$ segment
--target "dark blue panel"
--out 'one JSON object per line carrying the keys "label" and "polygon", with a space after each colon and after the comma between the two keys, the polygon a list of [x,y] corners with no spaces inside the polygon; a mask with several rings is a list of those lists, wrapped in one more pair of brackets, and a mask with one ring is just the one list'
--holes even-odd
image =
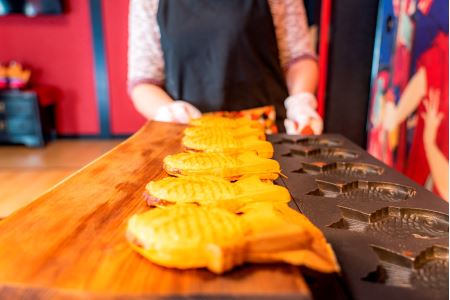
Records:
{"label": "dark blue panel", "polygon": [[109,90],[108,71],[106,59],[106,55],[103,26],[101,7],[101,0],[90,0],[90,10],[91,22],[93,38],[94,60],[95,87],[96,91],[98,105],[100,125],[100,136],[106,138],[111,136],[110,123]]}

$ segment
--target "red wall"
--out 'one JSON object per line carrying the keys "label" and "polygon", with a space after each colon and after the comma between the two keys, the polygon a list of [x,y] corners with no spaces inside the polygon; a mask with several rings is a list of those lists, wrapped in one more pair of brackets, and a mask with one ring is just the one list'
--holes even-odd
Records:
{"label": "red wall", "polygon": [[[23,16],[10,16],[0,17],[0,62],[5,63],[11,60],[16,60],[33,69],[32,82],[37,84],[53,86],[60,91],[60,100],[57,106],[57,130],[59,134],[72,135],[95,135],[100,133],[96,93],[95,88],[93,46],[89,4],[89,0],[66,0],[67,13],[57,16],[41,16],[34,18],[30,18]],[[142,126],[146,120],[135,111],[127,93],[126,86],[127,63],[128,15],[129,0],[118,0],[112,1],[102,0],[102,9],[106,57],[109,79],[110,113],[110,128],[112,134],[127,134],[132,133]]]}
{"label": "red wall", "polygon": [[68,13],[57,16],[42,16],[34,18],[30,18],[23,16],[10,16],[0,17],[0,62],[6,62],[10,60],[16,60],[29,66],[34,71],[32,81],[36,83],[54,86],[60,90],[61,98],[57,108],[57,129],[60,134],[99,134],[98,116],[93,75],[93,53],[91,29],[88,0],[67,0]]}
{"label": "red wall", "polygon": [[138,114],[127,94],[126,86],[127,68],[127,50],[128,28],[128,10],[129,0],[102,0],[102,6],[103,14],[105,43],[109,77],[109,81],[111,128],[112,134],[124,134],[134,132],[144,124],[145,119]]}

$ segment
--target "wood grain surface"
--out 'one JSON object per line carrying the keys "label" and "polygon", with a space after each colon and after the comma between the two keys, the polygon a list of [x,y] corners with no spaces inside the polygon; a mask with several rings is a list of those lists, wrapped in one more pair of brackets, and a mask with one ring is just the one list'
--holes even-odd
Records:
{"label": "wood grain surface", "polygon": [[[245,265],[221,276],[215,275],[205,270],[179,271],[160,267],[149,262],[131,250],[124,236],[127,221],[131,215],[148,210],[142,196],[147,181],[167,176],[162,168],[162,160],[167,155],[182,151],[180,143],[184,126],[154,122],[149,122],[138,132],[127,140],[65,180],[27,206],[0,222],[0,299],[48,299],[147,298],[174,296],[216,296],[227,295],[233,297],[295,298],[309,299],[309,291],[297,267],[278,264],[261,266]],[[23,188],[28,188],[25,181]]]}
{"label": "wood grain surface", "polygon": [[0,146],[0,219],[7,217],[20,208],[28,204],[69,175],[73,173],[104,153],[116,146],[123,141],[117,140],[98,140],[58,139],[41,148],[30,148],[19,145],[10,145]]}

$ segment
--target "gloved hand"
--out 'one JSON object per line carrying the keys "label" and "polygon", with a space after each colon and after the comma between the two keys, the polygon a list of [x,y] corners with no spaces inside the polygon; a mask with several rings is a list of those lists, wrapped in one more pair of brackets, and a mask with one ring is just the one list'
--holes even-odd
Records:
{"label": "gloved hand", "polygon": [[316,112],[317,104],[317,100],[313,94],[305,92],[289,96],[284,102],[287,118],[284,122],[287,134],[321,134],[323,129],[323,121],[319,114]]}
{"label": "gloved hand", "polygon": [[155,121],[168,122],[172,122],[176,123],[187,124],[192,119],[201,117],[201,112],[196,108],[192,105],[184,101],[179,100],[159,108],[154,118]]}

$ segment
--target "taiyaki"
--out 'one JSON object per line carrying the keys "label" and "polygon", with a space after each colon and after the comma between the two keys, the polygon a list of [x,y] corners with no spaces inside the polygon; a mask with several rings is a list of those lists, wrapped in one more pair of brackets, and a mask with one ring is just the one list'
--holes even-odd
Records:
{"label": "taiyaki", "polygon": [[278,162],[274,160],[260,157],[254,152],[247,152],[240,154],[206,153],[197,152],[192,153],[180,153],[173,155],[169,155],[164,158],[163,163],[164,170],[169,174],[174,176],[181,175],[212,175],[224,178],[230,180],[236,180],[244,176],[248,176],[253,175],[257,176],[261,179],[275,180],[280,175],[280,166]]}
{"label": "taiyaki", "polygon": [[213,176],[182,176],[178,177],[167,177],[157,181],[151,181],[146,186],[146,195],[147,203],[151,206],[166,206],[176,204],[198,204],[204,206],[214,206],[226,209],[235,212],[247,204],[253,202],[279,202],[286,203],[290,201],[290,195],[287,189],[281,186],[268,182],[264,182],[257,177],[253,176],[232,183],[222,178]]}
{"label": "taiyaki", "polygon": [[211,135],[209,136],[197,136],[193,137],[187,136],[183,137],[182,142],[187,151],[192,150],[202,152],[212,152],[233,154],[237,154],[248,151],[255,151],[260,157],[267,158],[272,158],[274,150],[273,146],[270,142],[261,140],[255,137],[240,138],[236,138],[230,135]]}
{"label": "taiyaki", "polygon": [[261,140],[265,140],[266,138],[263,128],[258,128],[247,126],[242,126],[237,128],[219,127],[208,127],[192,126],[184,129],[184,135],[189,137],[206,136],[231,136],[235,138],[240,138],[255,137]]}
{"label": "taiyaki", "polygon": [[205,267],[215,273],[220,274],[246,262],[255,263],[283,262],[295,265],[302,265],[321,272],[339,272],[339,267],[331,247],[326,241],[321,232],[304,216],[290,209],[286,204],[276,205],[265,203],[251,204],[240,216],[219,208],[190,205],[176,205],[165,208],[156,208],[139,215],[132,216],[129,220],[127,230],[127,237],[133,249],[152,262],[162,266],[181,269],[201,268]]}
{"label": "taiyaki", "polygon": [[206,115],[199,118],[193,119],[188,123],[192,126],[209,127],[219,128],[220,127],[233,128],[248,127],[259,128],[263,130],[263,125],[256,120],[252,120],[245,118],[230,118],[218,116],[210,115]]}

